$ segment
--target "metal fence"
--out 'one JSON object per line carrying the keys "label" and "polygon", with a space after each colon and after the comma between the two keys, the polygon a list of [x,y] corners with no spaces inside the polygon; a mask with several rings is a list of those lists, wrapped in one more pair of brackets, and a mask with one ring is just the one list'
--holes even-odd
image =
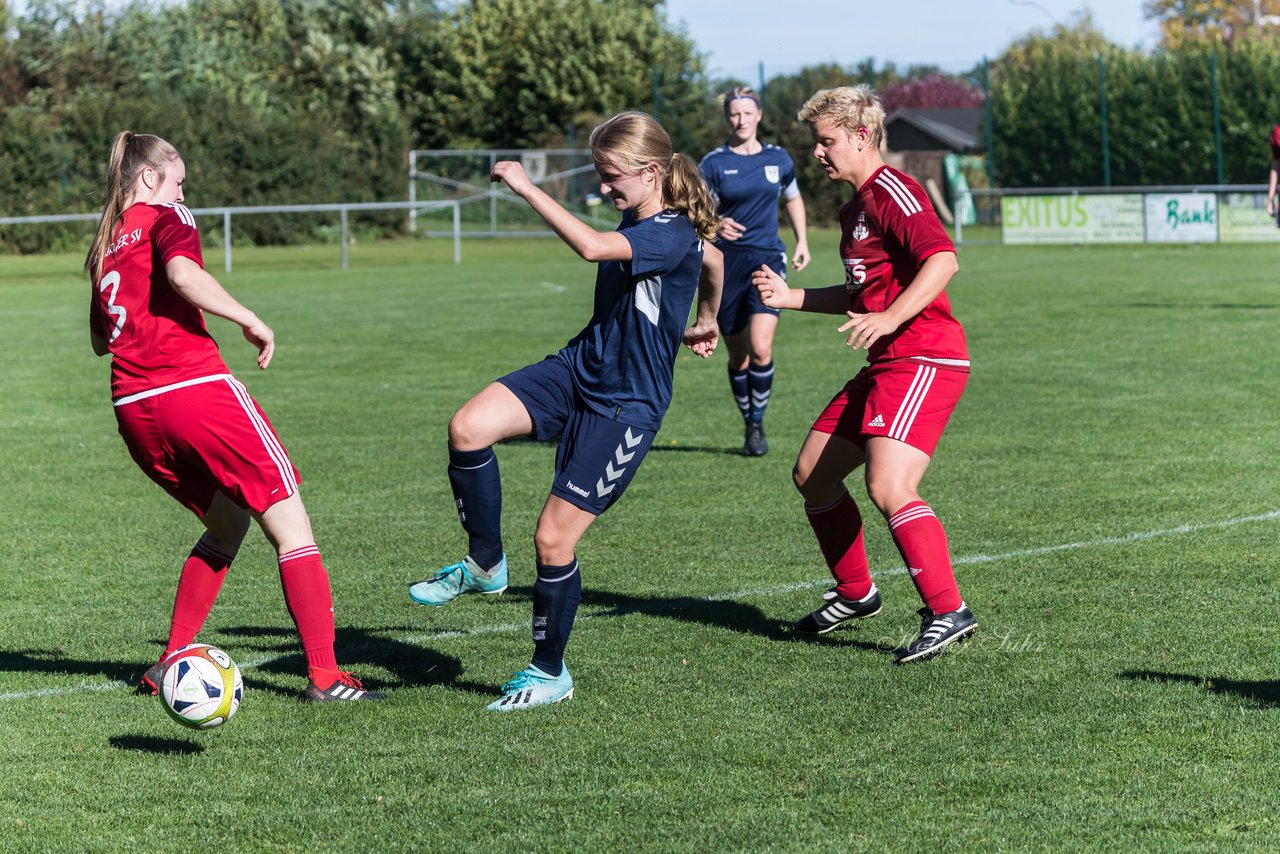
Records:
{"label": "metal fence", "polygon": [[[232,272],[232,215],[339,212],[340,223],[341,267],[346,270],[349,266],[348,249],[350,241],[348,221],[349,212],[396,210],[407,210],[411,217],[424,211],[447,209],[452,212],[452,232],[433,232],[427,236],[442,234],[453,236],[454,264],[461,264],[461,228],[460,205],[454,201],[342,203],[298,205],[277,205],[198,208],[191,209],[192,214],[198,217],[219,216],[223,219],[224,268],[227,273]],[[10,217],[0,217],[0,225],[72,222],[98,222],[100,213]]]}
{"label": "metal fence", "polygon": [[[420,199],[454,202],[467,208],[466,237],[532,237],[555,236],[525,202],[502,185],[491,182],[489,176],[499,160],[519,160],[530,180],[576,217],[596,227],[602,225],[596,216],[601,198],[593,191],[598,187],[591,149],[560,148],[556,149],[416,149],[409,152],[408,173],[408,195],[411,203],[421,203]],[[416,213],[410,209],[409,231],[417,231]]]}

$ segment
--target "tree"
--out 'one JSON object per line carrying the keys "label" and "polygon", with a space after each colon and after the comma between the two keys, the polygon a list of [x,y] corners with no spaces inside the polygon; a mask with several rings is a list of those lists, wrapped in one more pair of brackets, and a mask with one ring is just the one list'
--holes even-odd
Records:
{"label": "tree", "polygon": [[939,72],[933,72],[921,78],[897,81],[886,86],[879,94],[887,115],[902,109],[913,108],[968,108],[982,106],[983,95],[971,86]]}
{"label": "tree", "polygon": [[420,41],[401,54],[401,100],[411,117],[415,144],[425,147],[529,147],[559,135],[582,114],[606,116],[629,108],[656,112],[679,146],[693,135],[683,129],[680,117],[705,104],[705,78],[701,59],[686,36],[673,30],[659,11],[642,0],[468,0],[458,4],[452,14],[434,21],[413,23]]}
{"label": "tree", "polygon": [[1162,46],[1173,51],[1190,42],[1205,41],[1232,44],[1242,39],[1271,36],[1277,32],[1275,25],[1280,22],[1280,0],[1145,0],[1144,9],[1145,17],[1159,21],[1162,34]]}

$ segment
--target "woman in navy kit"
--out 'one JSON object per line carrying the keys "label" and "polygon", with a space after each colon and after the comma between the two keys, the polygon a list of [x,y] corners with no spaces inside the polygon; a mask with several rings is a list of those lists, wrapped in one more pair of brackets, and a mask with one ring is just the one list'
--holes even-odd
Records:
{"label": "woman in navy kit", "polygon": [[837,586],[825,603],[794,626],[800,634],[824,634],[849,621],[878,614],[882,599],[870,576],[859,509],[843,484],[846,477],[865,463],[865,484],[871,501],[887,520],[891,534],[923,603],[920,634],[898,654],[900,664],[931,658],[978,629],[977,619],[959,594],[943,526],[917,489],[968,379],[969,361],[963,328],[951,313],[945,289],[958,268],[955,250],[918,181],[885,165],[879,153],[885,112],[869,86],[821,90],[805,103],[797,117],[810,126],[815,142],[814,153],[830,180],[848,183],[855,195],[840,211],[845,284],[815,289],[793,289],[773,271],[761,268],[753,277],[764,303],[779,308],[845,315],[849,347],[866,349],[868,363],[819,414],[798,455],[792,477],[804,499],[806,515]]}
{"label": "woman in navy kit", "polygon": [[725,284],[718,321],[728,349],[729,385],[744,421],[744,454],[762,457],[768,450],[762,423],[771,394],[774,374],[772,343],[780,312],[763,304],[751,282],[752,272],[764,265],[785,276],[787,252],[778,234],[778,198],[782,195],[796,238],[792,269],[801,270],[809,263],[805,207],[797,184],[793,162],[785,149],[757,140],[757,130],[763,114],[756,94],[749,87],[736,87],[724,95],[724,115],[730,131],[726,143],[705,155],[699,166],[722,216],[717,243],[725,256]]}
{"label": "woman in navy kit", "polygon": [[[511,711],[558,702],[573,696],[573,681],[562,659],[581,595],[581,577],[574,549],[596,518],[620,498],[649,449],[671,399],[673,366],[681,341],[703,359],[712,355],[719,337],[715,322],[723,273],[722,255],[706,241],[714,235],[717,220],[708,192],[691,159],[673,152],[670,139],[657,121],[642,112],[617,114],[594,130],[590,141],[603,195],[624,215],[616,231],[601,234],[572,215],[532,183],[518,161],[497,162],[491,176],[527,201],[561,239],[586,260],[598,263],[593,314],[587,326],[558,353],[491,383],[456,412],[449,424],[449,475],[461,522],[470,539],[467,557],[409,588],[413,601],[440,607],[465,592],[500,593],[507,587],[508,571],[500,532],[501,486],[493,444],[520,435],[546,440],[559,436],[553,483],[534,532],[537,568],[533,608],[534,653],[530,665],[505,685],[490,710]],[[684,330],[696,294],[699,299],[695,324]]]}
{"label": "woman in navy kit", "polygon": [[[334,650],[335,628],[329,580],[298,490],[299,476],[263,411],[229,371],[205,326],[202,311],[237,323],[247,341],[258,349],[258,367],[266,370],[274,353],[274,331],[225,291],[203,267],[199,235],[191,212],[181,205],[186,168],[176,149],[159,137],[125,132],[116,136],[110,153],[105,208],[84,265],[92,284],[89,319],[91,344],[95,355],[111,355],[112,398],[120,433],[134,459],[147,475],[200,518],[206,530],[182,566],[163,660],[169,653],[192,642],[206,620],[253,518],[276,549],[281,583],[289,613],[297,626],[308,664],[308,685],[303,698],[318,702],[383,699],[337,665]],[[142,690],[157,692],[164,667],[158,661],[142,677]]]}

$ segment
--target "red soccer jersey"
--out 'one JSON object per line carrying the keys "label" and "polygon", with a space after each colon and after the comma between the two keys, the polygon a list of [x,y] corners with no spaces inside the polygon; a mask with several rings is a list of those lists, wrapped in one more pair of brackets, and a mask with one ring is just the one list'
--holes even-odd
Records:
{"label": "red soccer jersey", "polygon": [[174,257],[184,256],[203,266],[199,236],[192,213],[182,205],[152,205],[137,203],[126,210],[102,264],[101,276],[95,286],[91,320],[97,333],[107,341],[112,357],[112,399],[201,377],[230,373],[204,323],[202,312],[179,295],[169,283],[164,265]]}
{"label": "red soccer jersey", "polygon": [[[910,286],[926,259],[939,252],[955,250],[921,185],[906,174],[883,165],[860,188],[852,200],[841,209],[842,238],[840,250],[846,273],[846,286],[854,311],[862,313],[884,311]],[[877,340],[868,353],[868,361],[873,363],[902,358],[924,359],[967,370],[968,356],[963,328],[952,315],[945,290],[914,317],[907,321],[892,335]]]}

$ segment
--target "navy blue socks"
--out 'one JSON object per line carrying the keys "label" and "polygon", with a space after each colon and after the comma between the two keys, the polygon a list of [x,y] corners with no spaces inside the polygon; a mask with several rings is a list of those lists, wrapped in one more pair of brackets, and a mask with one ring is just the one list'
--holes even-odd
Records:
{"label": "navy blue socks", "polygon": [[581,576],[576,558],[568,564],[561,566],[537,565],[537,578],[534,588],[533,627],[534,653],[531,663],[553,677],[562,673],[564,654],[581,597]]}
{"label": "navy blue socks", "polygon": [[749,389],[750,399],[749,413],[743,414],[747,420],[758,423],[763,421],[766,408],[769,402],[774,374],[774,365],[772,361],[766,365],[760,366],[751,365],[747,372],[747,384]]}
{"label": "navy blue socks", "polygon": [[497,459],[491,447],[473,451],[460,451],[450,446],[448,474],[461,524],[469,536],[469,555],[483,570],[490,570],[499,563],[503,555],[501,531],[501,514],[502,492]]}

